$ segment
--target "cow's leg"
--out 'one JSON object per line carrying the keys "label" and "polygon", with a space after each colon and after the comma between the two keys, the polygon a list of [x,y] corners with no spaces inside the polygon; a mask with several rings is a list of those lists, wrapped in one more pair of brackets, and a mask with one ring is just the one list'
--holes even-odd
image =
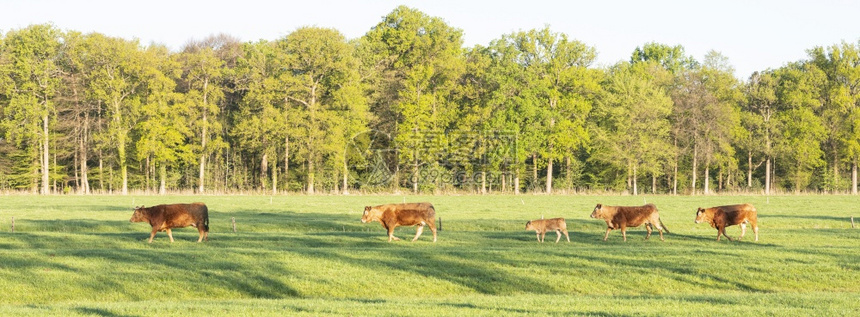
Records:
{"label": "cow's leg", "polygon": [[422,224],[417,225],[416,234],[412,241],[413,242],[417,240],[422,233],[423,231],[424,225]]}
{"label": "cow's leg", "polygon": [[205,236],[205,232],[203,227],[201,226],[196,226],[198,229],[199,237],[197,243],[202,242]]}
{"label": "cow's leg", "polygon": [[746,222],[742,222],[740,225],[740,226],[742,230],[741,234],[737,239],[738,241],[743,240],[741,239],[745,236],[746,228]]}
{"label": "cow's leg", "polygon": [[757,243],[758,239],[758,228],[757,223],[753,222],[752,225],[753,230],[755,235],[755,240]]}
{"label": "cow's leg", "polygon": [[540,236],[540,232],[538,231],[536,231],[536,237],[538,242],[542,242]]}
{"label": "cow's leg", "polygon": [[664,230],[661,225],[658,224],[657,227],[658,232],[660,236],[661,241],[665,241],[663,235],[663,230]]}
{"label": "cow's leg", "polygon": [[557,243],[560,241],[561,236],[561,232],[560,230],[556,230],[557,236],[556,244]]}
{"label": "cow's leg", "polygon": [[389,225],[391,226],[387,226],[389,238],[388,242],[391,242],[392,240],[397,241],[401,240],[400,239],[394,236],[394,230],[396,226],[397,225]]}
{"label": "cow's leg", "polygon": [[545,241],[545,237],[546,231],[542,231],[541,234],[541,239],[540,237],[541,242],[544,242]]}
{"label": "cow's leg", "polygon": [[562,232],[563,232],[567,240],[567,242],[571,242],[570,241],[569,235],[567,230],[563,230]]}
{"label": "cow's leg", "polygon": [[729,241],[733,241],[731,237],[729,237],[726,233],[725,226],[721,226],[720,229],[719,229],[723,236],[725,236]]}
{"label": "cow's leg", "polygon": [[609,233],[613,229],[608,227],[605,234],[603,241],[607,241]]}
{"label": "cow's leg", "polygon": [[428,222],[428,227],[429,225],[431,231],[433,235],[433,242],[436,242],[437,238],[437,234],[435,224],[429,223]]}
{"label": "cow's leg", "polygon": [[153,240],[158,230],[157,227],[153,227],[150,237],[148,241],[148,243],[152,243]]}
{"label": "cow's leg", "polygon": [[646,240],[648,240],[650,237],[652,233],[652,229],[653,231],[651,224],[647,224],[645,225],[647,233],[645,239]]}
{"label": "cow's leg", "polygon": [[625,225],[622,225],[620,229],[621,232],[623,237],[623,241],[625,242],[627,241],[626,234],[626,229],[627,229]]}
{"label": "cow's leg", "polygon": [[175,242],[174,241],[174,238],[172,237],[172,233],[170,228],[169,228],[167,229],[166,230],[167,234],[169,237],[171,243]]}

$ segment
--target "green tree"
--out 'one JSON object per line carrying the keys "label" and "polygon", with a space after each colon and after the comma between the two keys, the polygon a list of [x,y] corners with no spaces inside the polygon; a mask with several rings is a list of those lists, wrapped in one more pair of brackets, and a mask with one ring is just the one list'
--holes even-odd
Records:
{"label": "green tree", "polygon": [[[747,132],[738,138],[738,143],[741,149],[747,151],[747,187],[752,187],[753,170],[765,162],[765,194],[770,194],[771,188],[771,180],[774,137],[778,134],[775,116],[779,111],[776,93],[778,79],[772,70],[753,73],[746,85],[746,101],[743,105],[743,110],[741,114],[741,124]],[[753,157],[757,154],[762,156],[761,161],[754,166]]]}
{"label": "green tree", "polygon": [[[193,161],[193,153],[188,141],[193,134],[190,127],[189,120],[193,106],[183,103],[183,95],[175,91],[175,78],[164,76],[156,76],[147,83],[147,93],[141,105],[141,118],[131,134],[136,135],[135,144],[136,159],[146,161],[146,174],[152,168],[157,167],[159,179],[158,193],[162,194],[166,193],[167,168],[176,168],[179,163],[189,163]],[[180,68],[179,64],[171,58],[166,48],[157,46],[153,46],[146,50],[146,59],[148,64],[153,65],[163,73],[178,77]]]}
{"label": "green tree", "polygon": [[8,32],[0,48],[0,54],[10,56],[9,60],[0,66],[0,76],[8,79],[1,83],[0,92],[8,103],[3,109],[3,118],[2,123],[8,139],[15,140],[18,147],[25,146],[34,147],[33,151],[39,153],[39,168],[41,172],[40,193],[45,194],[50,193],[49,165],[51,136],[51,126],[56,118],[56,98],[61,87],[61,70],[58,63],[61,53],[61,32],[51,25],[42,24]]}
{"label": "green tree", "polygon": [[665,161],[670,154],[669,132],[670,128],[669,116],[672,110],[672,101],[663,89],[655,82],[629,64],[618,64],[611,69],[604,85],[606,90],[595,109],[593,116],[597,122],[597,127],[594,131],[594,142],[591,155],[597,159],[626,172],[628,188],[636,195],[638,194],[637,179],[640,171],[654,175],[660,172],[660,162]]}
{"label": "green tree", "polygon": [[[380,121],[372,124],[376,128],[393,136],[399,151],[397,166],[404,162],[410,162],[413,193],[417,192],[419,184],[419,168],[424,167],[438,171],[440,160],[444,154],[444,131],[451,127],[458,114],[458,107],[451,102],[456,83],[463,69],[462,31],[447,25],[443,20],[401,5],[388,15],[362,38],[360,55],[366,63],[373,63],[371,85],[379,91],[372,96],[371,109]],[[400,183],[396,175],[395,184]]]}
{"label": "green tree", "polygon": [[307,168],[307,193],[315,193],[315,176],[324,159],[333,160],[334,164],[342,166],[343,186],[345,191],[348,181],[348,163],[346,154],[349,138],[363,130],[363,122],[366,118],[366,104],[360,84],[358,72],[358,63],[353,53],[353,48],[337,30],[314,27],[304,27],[295,31],[278,43],[279,49],[284,52],[286,57],[285,70],[278,81],[283,84],[286,109],[292,122],[287,124],[296,125],[297,140],[301,145],[297,154],[306,158]]}
{"label": "green tree", "polygon": [[777,91],[777,98],[784,108],[777,114],[780,125],[781,136],[774,148],[777,154],[786,165],[786,169],[789,175],[787,179],[795,191],[800,191],[809,184],[814,170],[825,163],[823,159],[824,153],[819,145],[826,139],[826,131],[820,118],[814,114],[822,107],[820,91],[826,81],[825,74],[812,64],[799,62],[790,64],[778,70],[780,81]]}
{"label": "green tree", "polygon": [[546,193],[552,193],[553,163],[588,143],[589,136],[585,127],[586,117],[592,107],[592,99],[599,91],[600,71],[588,68],[597,56],[595,50],[581,42],[568,39],[567,35],[551,32],[549,28],[513,33],[493,42],[491,46],[502,58],[511,61],[503,64],[521,68],[521,74],[525,88],[521,93],[527,103],[531,104],[534,116],[524,122],[530,122],[530,128],[540,135],[534,140],[538,145],[532,148],[535,161],[538,154],[546,163]]}
{"label": "green tree", "polygon": [[128,41],[123,39],[109,37],[96,33],[87,35],[86,42],[88,54],[84,57],[84,63],[90,72],[86,74],[89,93],[93,98],[102,105],[106,122],[104,130],[100,132],[100,140],[111,145],[108,149],[114,150],[121,175],[121,194],[128,194],[128,145],[132,142],[130,133],[137,124],[141,117],[141,106],[148,92],[147,82],[151,80],[158,80],[165,75],[159,71],[155,65],[149,64],[145,54],[140,48],[137,41]]}
{"label": "green tree", "polygon": [[827,81],[822,86],[821,98],[824,104],[819,113],[828,134],[824,143],[831,161],[835,185],[839,183],[840,166],[844,161],[851,165],[852,175],[852,193],[857,194],[857,164],[860,157],[860,141],[856,137],[860,128],[856,124],[856,119],[860,110],[860,43],[856,44],[843,42],[839,45],[833,45],[829,47],[816,47],[808,51],[811,63],[825,74]]}
{"label": "green tree", "polygon": [[656,62],[664,68],[674,74],[680,73],[684,70],[692,69],[697,67],[698,63],[690,56],[685,55],[685,51],[682,45],[671,46],[655,42],[645,43],[642,47],[637,47],[632,53],[630,61],[633,64],[643,62]]}
{"label": "green tree", "polygon": [[[261,41],[254,43],[247,43],[243,45],[244,56],[239,59],[236,72],[242,84],[238,89],[244,94],[237,110],[234,114],[234,123],[230,131],[234,147],[259,158],[260,170],[258,183],[262,189],[267,187],[268,166],[269,156],[276,156],[276,150],[280,139],[279,132],[286,132],[284,126],[284,113],[275,105],[283,105],[285,98],[276,92],[283,90],[277,79],[278,74],[283,71],[283,60],[277,53],[276,43],[272,42]],[[272,180],[278,179],[275,171]],[[277,185],[273,184],[273,191],[277,190]]]}
{"label": "green tree", "polygon": [[198,192],[203,193],[205,189],[207,158],[226,145],[220,136],[221,129],[221,123],[218,119],[220,110],[219,104],[224,95],[221,85],[224,63],[215,50],[210,47],[189,43],[178,57],[183,72],[182,77],[186,95],[186,103],[192,119],[189,123],[195,131],[196,146],[194,148],[199,157]]}

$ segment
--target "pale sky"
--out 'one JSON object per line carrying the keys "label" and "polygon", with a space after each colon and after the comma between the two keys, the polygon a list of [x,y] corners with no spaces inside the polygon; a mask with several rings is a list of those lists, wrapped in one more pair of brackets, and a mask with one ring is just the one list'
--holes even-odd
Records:
{"label": "pale sky", "polygon": [[362,36],[397,6],[403,4],[444,20],[448,25],[464,30],[464,46],[485,45],[504,34],[548,26],[552,31],[566,34],[595,48],[598,53],[597,67],[628,59],[635,48],[649,42],[684,46],[686,53],[701,61],[709,50],[721,52],[735,68],[737,78],[746,79],[754,71],[780,67],[786,63],[806,58],[806,51],[816,46],[827,46],[845,41],[855,43],[860,39],[860,0],[815,0],[751,1],[729,0],[695,1],[660,0],[642,1],[555,1],[533,0],[519,1],[497,0],[492,1],[446,0],[422,1],[357,1],[335,0],[273,1],[246,0],[242,1],[120,0],[67,1],[57,0],[0,0],[0,33],[38,23],[52,23],[60,29],[99,33],[131,39],[136,37],[144,45],[156,42],[178,51],[189,39],[201,39],[211,34],[226,33],[247,41],[278,39],[303,26],[333,27],[350,39]]}

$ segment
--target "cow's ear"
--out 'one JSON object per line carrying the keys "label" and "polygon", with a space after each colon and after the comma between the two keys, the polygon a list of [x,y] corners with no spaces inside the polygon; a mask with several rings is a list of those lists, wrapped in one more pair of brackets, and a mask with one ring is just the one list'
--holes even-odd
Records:
{"label": "cow's ear", "polygon": [[531,223],[531,221],[528,221],[526,225],[530,225]]}
{"label": "cow's ear", "polygon": [[597,209],[601,209],[602,208],[602,204],[597,204],[596,207]]}

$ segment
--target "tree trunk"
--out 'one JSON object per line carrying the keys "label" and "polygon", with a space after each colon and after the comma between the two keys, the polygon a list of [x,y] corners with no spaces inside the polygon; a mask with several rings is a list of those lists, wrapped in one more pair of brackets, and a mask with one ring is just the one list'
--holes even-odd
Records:
{"label": "tree trunk", "polygon": [[571,166],[571,158],[568,156],[565,157],[565,161],[566,167],[565,172],[567,187],[568,191],[573,189],[572,183]]}
{"label": "tree trunk", "polygon": [[706,195],[710,194],[709,187],[709,163],[706,163],[706,167],[704,173],[705,173],[704,176],[705,177],[704,182],[704,194]]}
{"label": "tree trunk", "polygon": [[101,150],[99,150],[99,156],[98,154],[99,160],[99,188],[102,193],[104,193],[105,188],[104,187],[104,177],[103,160],[103,156]]}
{"label": "tree trunk", "polygon": [[694,148],[693,160],[692,171],[692,190],[691,195],[695,195],[696,193],[697,177],[697,169],[698,165],[697,158],[697,148],[695,145]]}
{"label": "tree trunk", "polygon": [[481,194],[485,194],[487,193],[486,184],[486,173],[483,169],[481,172]]}
{"label": "tree trunk", "polygon": [[838,154],[837,150],[834,149],[833,168],[834,175],[833,182],[834,186],[835,186],[840,183],[839,182],[839,177],[838,158]]}
{"label": "tree trunk", "polygon": [[159,175],[160,181],[159,190],[159,194],[164,195],[166,194],[166,164],[163,163],[158,165],[160,165],[160,171]]}
{"label": "tree trunk", "polygon": [[208,78],[205,78],[203,85],[203,101],[201,142],[201,152],[199,166],[199,183],[198,192],[202,194],[205,190],[204,184],[205,180],[205,171],[207,147],[208,131]]}
{"label": "tree trunk", "polygon": [[413,159],[413,164],[412,189],[413,193],[418,193],[419,172],[418,167],[417,150],[414,150],[413,153],[414,154]]}
{"label": "tree trunk", "polygon": [[533,181],[532,186],[536,191],[538,180],[538,176],[537,165],[538,163],[537,158],[537,154],[533,152],[532,156],[533,160]]}
{"label": "tree trunk", "polygon": [[41,168],[42,172],[41,179],[42,186],[41,187],[41,194],[50,194],[49,187],[49,143],[48,116],[46,113],[42,118],[43,123],[42,136],[42,153]]}
{"label": "tree trunk", "polygon": [[344,150],[343,171],[343,184],[342,182],[343,192],[341,192],[345,195],[349,195],[348,188],[348,175],[349,177],[348,163],[346,150]]}
{"label": "tree trunk", "polygon": [[858,173],[857,160],[855,159],[852,163],[852,194],[857,196],[858,192]]}
{"label": "tree trunk", "polygon": [[720,167],[718,173],[718,191],[722,191],[723,189],[723,167]]}
{"label": "tree trunk", "polygon": [[289,190],[289,167],[290,147],[290,143],[289,136],[285,136],[285,146],[284,167],[285,171],[284,175],[285,183],[284,189]]}
{"label": "tree trunk", "polygon": [[748,184],[748,188],[751,188],[752,184],[752,154],[751,150],[749,151],[748,152],[748,173],[747,178]]}
{"label": "tree trunk", "polygon": [[770,194],[771,184],[771,168],[772,170],[771,162],[771,158],[767,156],[766,162],[766,166],[765,185],[765,194],[768,195]]}
{"label": "tree trunk", "polygon": [[501,191],[503,193],[507,191],[507,181],[506,183],[507,178],[507,174],[503,171],[504,172],[500,173]]}
{"label": "tree trunk", "polygon": [[272,195],[276,195],[278,190],[277,162],[278,162],[277,158],[277,154],[275,151],[274,157],[272,161],[272,171],[271,175],[272,187]]}
{"label": "tree trunk", "polygon": [[636,164],[633,164],[632,167],[632,176],[633,194],[634,196],[638,195],[638,191],[637,172],[637,168]]}
{"label": "tree trunk", "polygon": [[122,195],[128,195],[128,177],[126,157],[125,146],[124,141],[120,141],[119,146],[120,150],[119,161],[121,171],[122,183],[122,187],[121,191]]}
{"label": "tree trunk", "polygon": [[551,194],[552,190],[552,181],[553,165],[553,161],[552,159],[548,159],[547,167],[546,186],[546,192],[547,194]]}
{"label": "tree trunk", "polygon": [[206,122],[207,118],[204,112],[203,121],[203,126],[201,148],[201,153],[199,161],[199,180],[198,193],[202,193],[205,191],[204,182],[205,178],[205,174],[206,156],[205,152],[207,141],[207,124]]}
{"label": "tree trunk", "polygon": [[[675,154],[675,158],[673,164],[673,176],[672,193],[673,195],[677,195],[678,178],[678,162],[679,160],[678,155],[676,150]],[[674,138],[674,141],[675,149],[677,149],[677,138]]]}
{"label": "tree trunk", "polygon": [[265,190],[266,186],[265,182],[268,174],[268,154],[263,154],[262,158],[261,158],[260,179],[260,189]]}
{"label": "tree trunk", "polygon": [[144,175],[144,188],[146,193],[147,193],[151,190],[150,178],[154,178],[154,175],[151,176],[151,155],[147,155],[145,162]]}
{"label": "tree trunk", "polygon": [[85,113],[83,132],[80,143],[81,152],[80,155],[81,181],[82,190],[84,194],[90,194],[90,188],[88,178],[87,154],[88,150],[87,148],[88,144],[88,128],[89,124],[88,113]]}
{"label": "tree trunk", "polygon": [[657,177],[656,174],[652,174],[652,194],[656,194],[657,181]]}
{"label": "tree trunk", "polygon": [[519,168],[519,164],[515,169],[515,173],[513,177],[514,193],[515,195],[519,195],[520,193],[520,187]]}
{"label": "tree trunk", "polygon": [[315,192],[314,184],[315,180],[314,167],[314,163],[312,159],[308,159],[308,174],[307,193],[310,194],[314,194]]}

